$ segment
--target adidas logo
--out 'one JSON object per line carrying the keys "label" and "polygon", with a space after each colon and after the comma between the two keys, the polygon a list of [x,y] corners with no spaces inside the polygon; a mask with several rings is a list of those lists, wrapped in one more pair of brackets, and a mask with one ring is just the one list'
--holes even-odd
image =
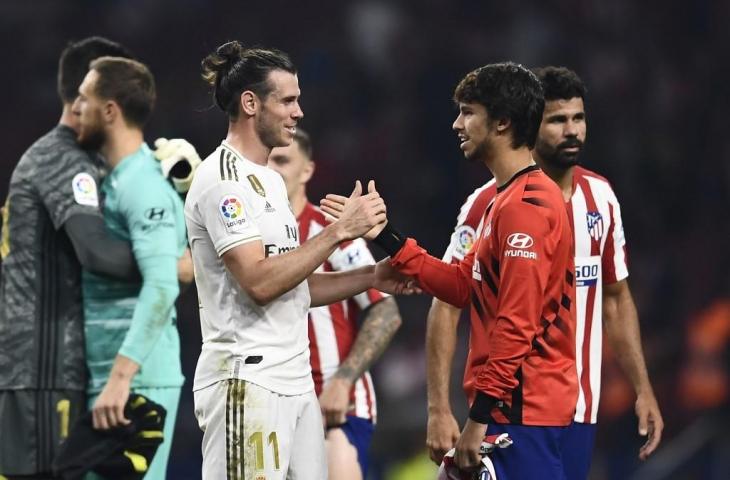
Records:
{"label": "adidas logo", "polygon": [[269,213],[271,213],[275,212],[275,210],[273,206],[267,200],[265,206],[265,211]]}

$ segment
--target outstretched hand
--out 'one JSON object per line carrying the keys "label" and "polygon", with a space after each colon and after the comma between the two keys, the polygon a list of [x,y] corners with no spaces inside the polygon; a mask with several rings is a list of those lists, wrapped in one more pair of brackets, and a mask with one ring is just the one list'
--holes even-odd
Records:
{"label": "outstretched hand", "polygon": [[363,196],[362,189],[360,181],[356,181],[355,188],[350,197],[334,194],[328,194],[324,199],[320,200],[320,207],[330,221],[335,222],[349,220],[348,215],[351,211],[358,207],[356,203],[358,198],[370,200],[378,199],[379,203],[371,204],[375,207],[380,207],[373,210],[378,212],[374,218],[378,221],[371,225],[370,229],[351,238],[355,238],[361,236],[369,240],[374,239],[383,229],[387,224],[386,206],[376,189],[374,180],[368,181],[368,193]]}
{"label": "outstretched hand", "polygon": [[409,295],[422,293],[421,288],[417,284],[414,278],[405,275],[397,271],[390,263],[390,258],[388,257],[377,263],[375,271],[375,277],[373,285],[374,288],[383,292],[396,295]]}

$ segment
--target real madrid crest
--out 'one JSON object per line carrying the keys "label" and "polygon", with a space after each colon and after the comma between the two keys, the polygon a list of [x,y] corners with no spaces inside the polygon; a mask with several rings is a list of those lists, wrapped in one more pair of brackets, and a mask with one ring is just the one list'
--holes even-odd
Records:
{"label": "real madrid crest", "polygon": [[251,174],[247,176],[247,177],[252,187],[256,192],[258,194],[263,197],[267,196],[266,195],[264,188],[259,180],[254,174]]}

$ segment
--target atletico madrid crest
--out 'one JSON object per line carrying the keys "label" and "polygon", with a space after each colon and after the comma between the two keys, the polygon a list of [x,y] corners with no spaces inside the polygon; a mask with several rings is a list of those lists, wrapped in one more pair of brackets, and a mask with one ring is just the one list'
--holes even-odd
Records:
{"label": "atletico madrid crest", "polygon": [[591,212],[587,212],[586,218],[588,231],[590,235],[595,241],[599,241],[603,235],[604,228],[602,215],[596,211]]}

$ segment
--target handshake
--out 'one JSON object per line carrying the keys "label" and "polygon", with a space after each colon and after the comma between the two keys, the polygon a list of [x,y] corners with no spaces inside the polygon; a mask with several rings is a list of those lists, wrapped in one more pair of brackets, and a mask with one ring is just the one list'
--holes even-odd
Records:
{"label": "handshake", "polygon": [[[320,201],[320,207],[336,229],[340,241],[344,241],[362,237],[372,241],[392,257],[397,253],[405,242],[405,238],[388,223],[386,204],[376,189],[374,180],[369,180],[368,185],[368,192],[363,195],[361,181],[356,181],[355,188],[349,197],[333,194],[329,194]],[[392,294],[409,294],[423,293],[414,278],[401,274],[391,264],[389,258],[385,258],[376,265],[375,273],[374,288]]]}
{"label": "handshake", "polygon": [[201,160],[195,148],[187,140],[178,138],[174,139],[159,138],[154,142],[155,148],[154,155],[160,162],[163,175],[171,181],[176,191],[181,194],[185,194],[189,189],[196,169],[201,162]]}

